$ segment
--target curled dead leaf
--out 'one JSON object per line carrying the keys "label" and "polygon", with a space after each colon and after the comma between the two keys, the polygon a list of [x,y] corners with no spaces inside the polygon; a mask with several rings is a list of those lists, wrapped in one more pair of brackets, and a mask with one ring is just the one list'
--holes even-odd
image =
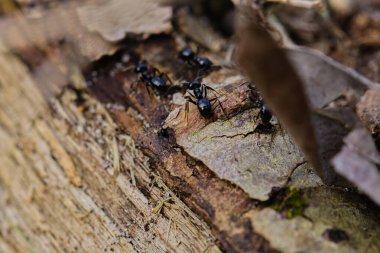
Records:
{"label": "curled dead leaf", "polygon": [[360,128],[353,131],[344,139],[345,145],[341,151],[335,156],[332,162],[337,172],[355,185],[375,202],[380,206],[380,173],[378,169],[380,165],[380,156],[377,150],[370,134],[363,128]]}
{"label": "curled dead leaf", "polygon": [[161,6],[159,1],[151,0],[111,0],[107,1],[98,1],[94,3],[79,7],[77,10],[81,23],[91,31],[99,32],[107,41],[117,41],[123,39],[127,33],[133,33],[137,34],[144,33],[155,33],[155,34],[169,31],[171,27],[170,20],[172,13],[172,8],[168,6]]}
{"label": "curled dead leaf", "polygon": [[367,89],[374,88],[377,84],[356,72],[352,69],[341,64],[328,57],[319,51],[303,47],[285,49],[289,60],[293,65],[295,70],[302,81],[308,100],[312,108],[322,108],[339,97],[354,95],[357,100],[362,96]]}
{"label": "curled dead leaf", "polygon": [[258,88],[263,98],[288,131],[293,137],[295,141],[318,172],[319,176],[323,177],[318,156],[318,149],[314,131],[312,126],[309,106],[301,81],[293,67],[288,60],[284,50],[281,49],[265,29],[255,19],[250,17],[251,14],[246,10],[241,11],[239,27],[238,28],[240,39],[237,58],[241,67]]}
{"label": "curled dead leaf", "polygon": [[[355,127],[360,124],[353,108],[357,102],[367,89],[375,88],[377,84],[359,74],[353,70],[338,63],[323,54],[311,49],[301,48],[281,49],[267,31],[257,20],[244,17],[245,11],[240,26],[240,38],[238,56],[238,61],[243,70],[256,85],[265,100],[283,125],[287,129],[325,183],[332,184],[339,178],[330,165],[330,160],[340,149],[343,143],[342,138]],[[326,106],[340,112],[331,114],[332,111],[325,110]]]}

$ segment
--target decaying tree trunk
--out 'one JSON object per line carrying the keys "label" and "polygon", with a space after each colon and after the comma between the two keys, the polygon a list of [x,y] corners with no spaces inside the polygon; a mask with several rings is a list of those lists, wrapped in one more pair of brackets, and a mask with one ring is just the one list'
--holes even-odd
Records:
{"label": "decaying tree trunk", "polygon": [[85,105],[78,105],[76,92],[69,89],[64,90],[59,97],[48,104],[29,75],[25,66],[13,56],[2,54],[0,60],[0,134],[1,138],[0,153],[0,252],[7,252],[195,252],[220,252],[209,227],[180,200],[176,195],[149,166],[147,159],[136,147],[132,138],[115,130],[115,125],[101,103],[87,96]]}
{"label": "decaying tree trunk", "polygon": [[[203,165],[187,156],[172,145],[172,140],[167,140],[156,133],[155,128],[145,126],[140,114],[132,107],[119,109],[116,105],[107,107],[118,121],[117,125],[102,103],[86,92],[65,87],[58,96],[47,98],[42,95],[41,85],[36,83],[25,65],[11,53],[2,53],[0,59],[0,133],[1,137],[0,162],[0,207],[0,252],[7,252],[155,252],[220,252],[220,247],[240,251],[247,249],[254,251],[262,247],[269,249],[267,242],[260,236],[252,234],[252,228],[248,218],[238,218],[253,203],[244,192],[216,177]],[[142,147],[150,157],[145,156],[136,146],[135,140],[140,139],[150,147]],[[142,112],[152,112],[157,104],[153,101],[151,105],[143,108]],[[237,213],[235,220],[229,219]]]}

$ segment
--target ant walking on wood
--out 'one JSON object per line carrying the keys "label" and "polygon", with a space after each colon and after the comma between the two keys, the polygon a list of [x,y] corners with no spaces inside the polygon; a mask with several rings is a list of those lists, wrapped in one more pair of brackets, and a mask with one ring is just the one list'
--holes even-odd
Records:
{"label": "ant walking on wood", "polygon": [[275,131],[275,127],[271,123],[273,116],[267,104],[265,104],[263,100],[253,84],[247,82],[248,84],[250,94],[250,98],[253,103],[255,108],[260,108],[259,112],[255,118],[255,121],[260,120],[255,128],[256,132],[264,134],[270,134],[274,132]]}
{"label": "ant walking on wood", "polygon": [[137,64],[135,68],[135,72],[139,74],[139,77],[140,81],[144,82],[147,86],[146,86],[149,93],[148,85],[149,86],[153,87],[156,89],[162,91],[166,89],[167,87],[167,82],[168,82],[172,85],[174,84],[173,83],[166,73],[161,72],[156,68],[149,69],[146,63],[142,62]]}
{"label": "ant walking on wood", "polygon": [[199,57],[197,56],[198,52],[194,52],[191,48],[187,47],[183,49],[178,53],[178,57],[185,62],[191,65],[196,66],[199,70],[203,71],[207,71],[210,70],[213,65],[212,61],[207,58],[203,57]]}
{"label": "ant walking on wood", "polygon": [[261,101],[260,110],[257,116],[258,117],[260,121],[259,123],[256,127],[255,131],[259,133],[266,134],[270,134],[274,132],[275,131],[275,127],[271,122],[273,116],[267,104],[265,104],[262,102]]}
{"label": "ant walking on wood", "polygon": [[273,116],[269,109],[269,108],[266,104],[262,104],[261,108],[260,109],[259,115],[261,120],[261,122],[263,125],[267,125],[271,123],[270,122]]}
{"label": "ant walking on wood", "polygon": [[[272,134],[271,141],[272,144],[274,137],[273,133],[276,131],[276,127],[271,123],[273,116],[267,104],[264,104],[262,100],[260,109],[258,116],[260,119],[260,123],[256,126],[255,131],[259,133],[260,134]],[[284,131],[280,124],[279,123],[279,127],[280,133],[286,146],[289,153],[290,153],[290,149],[288,143],[285,138]]]}
{"label": "ant walking on wood", "polygon": [[188,122],[189,103],[191,103],[197,106],[198,110],[203,117],[208,118],[212,116],[213,115],[213,111],[212,107],[214,103],[211,102],[216,101],[217,101],[223,112],[224,113],[224,109],[217,96],[211,99],[210,100],[207,96],[207,90],[210,90],[218,94],[218,92],[214,89],[204,84],[197,80],[196,80],[189,82],[185,82],[184,84],[187,88],[187,92],[190,96],[185,96],[186,101],[185,108],[185,114],[186,122]]}

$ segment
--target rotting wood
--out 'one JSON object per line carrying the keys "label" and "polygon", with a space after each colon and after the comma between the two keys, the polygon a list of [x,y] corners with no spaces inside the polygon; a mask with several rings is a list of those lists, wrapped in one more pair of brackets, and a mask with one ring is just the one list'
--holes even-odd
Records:
{"label": "rotting wood", "polygon": [[[250,220],[242,217],[243,214],[253,207],[255,202],[242,190],[226,181],[220,179],[203,164],[189,156],[179,148],[174,139],[173,134],[162,129],[163,122],[168,114],[168,101],[163,94],[156,96],[147,92],[142,82],[139,86],[133,85],[133,80],[137,77],[127,72],[118,72],[112,76],[107,75],[114,69],[113,64],[103,65],[101,69],[94,69],[90,70],[97,72],[98,80],[93,82],[89,79],[92,84],[90,88],[92,93],[100,100],[106,104],[120,104],[119,97],[124,96],[123,102],[127,109],[109,106],[109,110],[121,128],[127,130],[140,145],[143,151],[151,158],[166,184],[171,188],[176,190],[185,203],[203,217],[212,227],[213,233],[225,250],[229,252],[257,252],[262,249],[268,252],[275,252],[264,238],[258,234],[254,233]],[[155,66],[159,66],[163,62],[170,67],[171,72],[177,73],[181,71],[181,65],[176,63],[172,56],[177,54],[170,38],[161,37],[157,39],[154,38],[138,45],[127,45],[129,54],[133,61],[137,61],[136,54],[143,52],[145,57],[153,57],[146,60]],[[245,107],[241,102],[250,103],[247,90],[248,83],[240,87],[241,93],[237,91],[235,102],[227,101],[228,106],[225,110],[234,115],[234,110]],[[230,87],[226,87],[228,94],[232,92]],[[220,111],[216,111],[220,117],[224,114]]]}
{"label": "rotting wood", "polygon": [[[77,105],[76,100],[76,92],[66,88],[59,97],[47,104],[23,65],[15,58],[8,54],[0,56],[0,76],[2,85],[0,95],[0,175],[1,227],[0,251],[5,252],[127,252],[213,252],[220,252],[208,226],[188,208],[149,166],[148,158],[135,148],[131,138],[122,133],[115,132],[113,126],[109,124],[107,112],[99,102],[87,96],[85,104]],[[122,172],[117,176],[112,173],[111,141],[116,139],[121,156],[120,165]],[[136,181],[136,187],[131,181],[131,174],[122,168],[128,168],[129,160],[135,160],[133,168]],[[171,198],[170,205],[165,205],[152,217],[152,211],[162,200]],[[150,185],[154,179],[154,185]]]}

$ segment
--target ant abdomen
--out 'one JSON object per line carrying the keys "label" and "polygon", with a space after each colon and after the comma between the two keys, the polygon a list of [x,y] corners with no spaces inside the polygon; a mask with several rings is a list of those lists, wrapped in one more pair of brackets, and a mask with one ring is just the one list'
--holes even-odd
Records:
{"label": "ant abdomen", "polygon": [[197,106],[200,113],[203,117],[209,117],[211,116],[213,112],[212,111],[212,106],[210,100],[206,98],[201,98],[197,100]]}
{"label": "ant abdomen", "polygon": [[260,109],[260,113],[259,111],[260,118],[263,124],[267,125],[268,123],[269,125],[272,118],[272,114],[269,109],[269,107],[265,104],[263,104]]}

